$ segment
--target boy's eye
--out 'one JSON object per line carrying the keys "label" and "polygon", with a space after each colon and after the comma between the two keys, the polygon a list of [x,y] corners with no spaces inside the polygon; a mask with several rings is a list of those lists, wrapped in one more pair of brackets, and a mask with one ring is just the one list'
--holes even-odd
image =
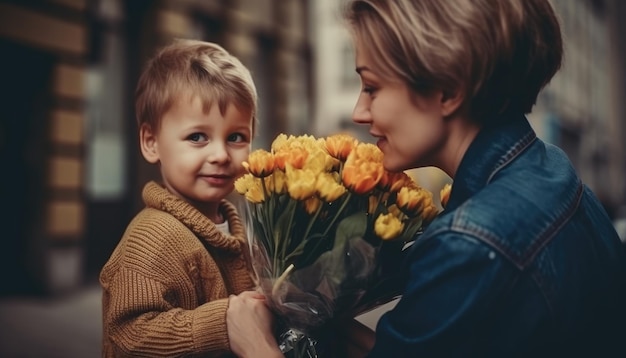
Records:
{"label": "boy's eye", "polygon": [[247,137],[244,135],[240,133],[234,133],[230,135],[229,134],[228,141],[235,142],[245,142],[247,141]]}
{"label": "boy's eye", "polygon": [[201,133],[193,133],[187,137],[187,139],[193,142],[203,142],[208,140],[208,138],[205,134]]}

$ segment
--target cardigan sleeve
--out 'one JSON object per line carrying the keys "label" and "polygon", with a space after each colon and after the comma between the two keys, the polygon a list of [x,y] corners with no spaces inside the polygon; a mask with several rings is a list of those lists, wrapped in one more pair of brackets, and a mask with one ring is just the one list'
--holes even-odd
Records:
{"label": "cardigan sleeve", "polygon": [[[219,270],[207,251],[193,234],[170,216],[149,209],[132,222],[120,243],[101,272],[100,281],[103,291],[103,346],[104,356],[164,356],[171,357],[197,355],[220,356],[230,352],[226,323],[226,312],[228,305],[228,293]],[[205,264],[212,265],[210,271],[198,267]],[[204,273],[197,277],[198,270]]]}
{"label": "cardigan sleeve", "polygon": [[113,346],[116,356],[139,355],[172,357],[202,353],[224,354],[230,351],[226,325],[227,298],[211,301],[189,310],[173,306],[169,301],[172,288],[131,270],[123,269],[118,272],[115,278],[104,285],[103,318],[108,329],[104,332]]}

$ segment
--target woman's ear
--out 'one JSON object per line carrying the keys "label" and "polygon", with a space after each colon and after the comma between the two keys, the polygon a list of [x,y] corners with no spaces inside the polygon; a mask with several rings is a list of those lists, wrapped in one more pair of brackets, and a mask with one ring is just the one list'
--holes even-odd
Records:
{"label": "woman's ear", "polygon": [[455,89],[454,91],[442,91],[441,104],[442,116],[447,117],[455,113],[463,104],[464,100],[464,96],[463,92],[459,89]]}
{"label": "woman's ear", "polygon": [[146,161],[153,164],[159,162],[159,157],[156,139],[156,135],[152,129],[148,124],[145,123],[141,125],[139,132],[140,138],[140,146],[142,154]]}

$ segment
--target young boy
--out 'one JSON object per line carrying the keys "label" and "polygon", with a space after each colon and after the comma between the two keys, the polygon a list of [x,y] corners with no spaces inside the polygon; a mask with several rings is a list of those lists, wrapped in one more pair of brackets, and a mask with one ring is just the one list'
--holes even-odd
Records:
{"label": "young boy", "polygon": [[234,206],[224,198],[233,190],[233,183],[243,172],[242,163],[248,156],[254,131],[257,95],[250,73],[238,60],[216,44],[190,40],[179,40],[161,50],[150,62],[140,78],[136,92],[136,110],[142,156],[149,162],[159,165],[163,183],[150,182],[145,185],[142,196],[146,206],[131,222],[118,245],[101,271],[100,282],[103,289],[103,356],[225,356],[233,354],[247,356],[252,348],[257,351],[267,348],[267,356],[280,356],[274,338],[269,335],[272,319],[261,295],[251,291],[254,287],[244,226]]}

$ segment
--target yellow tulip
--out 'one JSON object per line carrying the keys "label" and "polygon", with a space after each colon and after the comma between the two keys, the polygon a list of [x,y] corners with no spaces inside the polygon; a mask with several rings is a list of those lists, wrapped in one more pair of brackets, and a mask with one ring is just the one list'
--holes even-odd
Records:
{"label": "yellow tulip", "polygon": [[260,203],[265,201],[265,194],[262,187],[260,179],[249,173],[237,179],[234,184],[235,191],[243,195],[249,201],[253,203]]}
{"label": "yellow tulip", "polygon": [[303,167],[312,171],[315,173],[321,173],[329,171],[327,158],[330,157],[327,153],[319,149],[315,150],[311,149],[311,150]]}
{"label": "yellow tulip", "polygon": [[316,188],[317,192],[321,198],[328,202],[334,201],[346,192],[346,188],[342,185],[338,183],[331,173],[323,173],[317,177],[316,184]]}
{"label": "yellow tulip", "polygon": [[295,138],[293,146],[299,146],[305,149],[310,152],[313,152],[319,149],[322,149],[323,139],[318,139],[310,135],[303,135]]}
{"label": "yellow tulip", "polygon": [[255,179],[254,185],[248,187],[248,189],[245,193],[244,195],[246,199],[252,203],[260,203],[265,201],[265,194],[264,194],[262,186],[260,185],[260,181],[256,180]]}
{"label": "yellow tulip", "polygon": [[289,145],[289,144],[292,140],[293,137],[288,137],[286,134],[280,133],[274,140],[271,145],[271,152],[275,153],[282,150]]}
{"label": "yellow tulip", "polygon": [[254,185],[254,181],[255,179],[253,175],[248,173],[249,174],[245,174],[239,178],[234,182],[234,190],[240,194],[245,194],[248,190],[248,188]]}
{"label": "yellow tulip", "polygon": [[273,154],[261,149],[259,149],[252,152],[249,156],[247,161],[243,162],[243,166],[253,175],[257,177],[265,177],[271,174],[274,170],[274,162],[275,162]]}
{"label": "yellow tulip", "polygon": [[296,169],[288,165],[286,169],[287,185],[287,189],[291,197],[297,200],[304,200],[312,196],[316,193],[316,178],[313,172],[309,170]]}
{"label": "yellow tulip", "polygon": [[287,179],[285,173],[281,170],[275,170],[272,175],[265,178],[265,181],[267,189],[270,193],[283,194],[287,192]]}
{"label": "yellow tulip", "polygon": [[376,162],[382,165],[383,155],[382,151],[375,145],[370,143],[359,143],[350,154],[354,153],[357,159],[363,159],[372,162]]}
{"label": "yellow tulip", "polygon": [[383,214],[379,215],[374,224],[374,230],[377,236],[384,240],[390,240],[397,237],[401,234],[404,227],[403,223],[396,217],[390,213],[388,214]]}

